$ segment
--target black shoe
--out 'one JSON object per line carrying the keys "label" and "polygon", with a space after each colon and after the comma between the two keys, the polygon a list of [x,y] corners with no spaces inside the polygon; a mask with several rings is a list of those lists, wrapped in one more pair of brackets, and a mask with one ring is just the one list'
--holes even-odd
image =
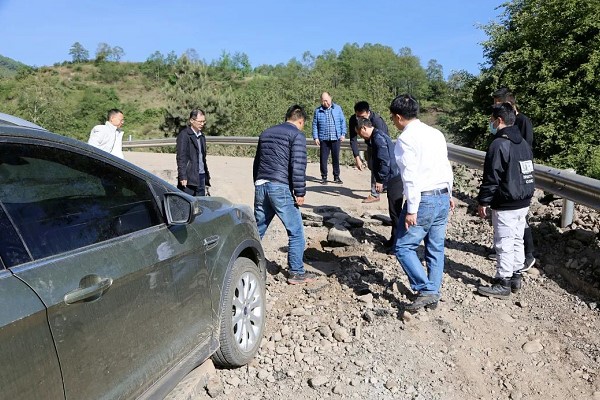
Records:
{"label": "black shoe", "polygon": [[411,312],[416,311],[422,308],[426,308],[435,309],[440,298],[440,294],[419,294],[416,299],[412,303],[405,306],[405,310]]}
{"label": "black shoe", "polygon": [[308,272],[302,273],[304,274],[290,273],[290,274],[289,278],[287,280],[288,284],[294,285],[295,284],[301,284],[308,283],[313,281],[317,278],[316,274]]}
{"label": "black shoe", "polygon": [[495,278],[491,280],[492,286],[480,286],[476,289],[478,293],[484,296],[498,298],[508,298],[511,293],[511,278]]}
{"label": "black shoe", "polygon": [[334,183],[339,184],[343,184],[343,182],[339,177],[335,177],[334,179]]}
{"label": "black shoe", "polygon": [[536,263],[536,259],[532,256],[529,256],[525,258],[524,267],[519,271],[521,272],[525,272],[532,268],[535,264]]}
{"label": "black shoe", "polygon": [[497,256],[496,253],[491,253],[486,256],[489,260],[495,261],[497,260]]}
{"label": "black shoe", "polygon": [[511,291],[512,293],[516,293],[521,289],[522,285],[522,280],[523,276],[521,272],[519,270],[518,272],[514,272],[512,277],[510,279],[510,283]]}
{"label": "black shoe", "polygon": [[328,182],[326,177],[324,178],[323,178],[318,182],[323,185],[327,185]]}

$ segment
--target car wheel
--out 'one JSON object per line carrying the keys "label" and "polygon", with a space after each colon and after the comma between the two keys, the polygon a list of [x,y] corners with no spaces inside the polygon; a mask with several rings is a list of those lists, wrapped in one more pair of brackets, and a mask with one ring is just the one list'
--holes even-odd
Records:
{"label": "car wheel", "polygon": [[219,342],[220,347],[212,357],[215,364],[224,367],[237,367],[247,364],[255,355],[258,350],[263,336],[265,323],[265,284],[258,266],[248,258],[241,257],[236,260],[224,289],[223,304],[221,305]]}

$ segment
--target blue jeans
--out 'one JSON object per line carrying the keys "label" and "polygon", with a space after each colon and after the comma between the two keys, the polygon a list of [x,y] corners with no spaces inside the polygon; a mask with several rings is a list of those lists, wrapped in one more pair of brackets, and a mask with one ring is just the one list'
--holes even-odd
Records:
{"label": "blue jeans", "polygon": [[[417,214],[417,225],[411,227],[407,230],[405,226],[405,220],[408,206],[405,204],[400,215],[396,231],[397,235],[395,250],[396,256],[408,277],[412,289],[422,294],[439,294],[443,276],[444,266],[444,253],[446,228],[449,209],[449,194],[443,194],[422,196]],[[424,269],[417,255],[417,248],[424,239],[427,273]]]}
{"label": "blue jeans", "polygon": [[301,214],[292,196],[289,186],[276,183],[268,182],[255,187],[254,213],[260,237],[263,238],[269,225],[276,214],[282,222],[287,232],[289,240],[288,249],[288,267],[291,273],[304,274],[303,256],[305,244],[304,232]]}

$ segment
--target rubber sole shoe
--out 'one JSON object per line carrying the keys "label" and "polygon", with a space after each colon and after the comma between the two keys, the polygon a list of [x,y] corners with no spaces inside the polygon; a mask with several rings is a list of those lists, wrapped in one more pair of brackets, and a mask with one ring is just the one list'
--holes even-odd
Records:
{"label": "rubber sole shoe", "polygon": [[487,255],[486,258],[490,260],[495,261],[497,260],[497,256],[496,253],[491,253]]}
{"label": "rubber sole shoe", "polygon": [[510,280],[511,293],[516,293],[521,289],[523,276],[521,272],[514,272]]}
{"label": "rubber sole shoe", "polygon": [[511,293],[511,285],[510,278],[493,278],[491,286],[479,286],[476,291],[481,295],[494,298],[505,299],[509,297]]}
{"label": "rubber sole shoe", "polygon": [[334,179],[334,183],[339,184],[343,184],[343,181],[338,177]]}
{"label": "rubber sole shoe", "polygon": [[318,182],[323,185],[327,185],[328,182],[326,178],[323,178]]}
{"label": "rubber sole shoe", "polygon": [[380,200],[380,198],[369,195],[368,197],[362,200],[362,203],[370,203],[379,202]]}
{"label": "rubber sole shoe", "polygon": [[526,257],[523,268],[519,271],[521,272],[525,272],[529,270],[535,265],[536,261],[537,260],[533,257]]}
{"label": "rubber sole shoe", "polygon": [[440,298],[439,294],[419,294],[417,298],[412,303],[405,306],[405,310],[410,312],[414,312],[419,310],[423,308],[435,309]]}
{"label": "rubber sole shoe", "polygon": [[316,274],[308,272],[306,272],[303,274],[291,273],[287,280],[287,283],[292,285],[299,284],[303,284],[311,282],[317,279],[317,278]]}

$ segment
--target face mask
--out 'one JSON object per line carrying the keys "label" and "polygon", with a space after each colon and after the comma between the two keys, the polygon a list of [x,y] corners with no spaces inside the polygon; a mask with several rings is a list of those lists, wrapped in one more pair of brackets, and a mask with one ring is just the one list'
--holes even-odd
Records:
{"label": "face mask", "polygon": [[497,133],[497,129],[498,128],[494,127],[494,121],[490,121],[489,126],[489,130],[492,135],[494,135]]}

